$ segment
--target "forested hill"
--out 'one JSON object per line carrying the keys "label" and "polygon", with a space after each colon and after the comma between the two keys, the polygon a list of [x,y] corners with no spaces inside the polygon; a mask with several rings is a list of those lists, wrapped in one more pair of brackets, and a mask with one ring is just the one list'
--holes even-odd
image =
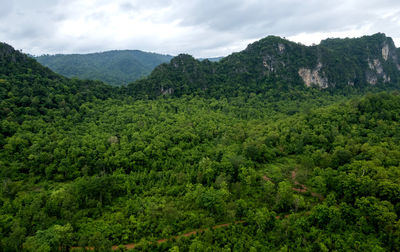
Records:
{"label": "forested hill", "polygon": [[127,84],[150,74],[155,67],[162,63],[169,62],[173,56],[146,52],[138,50],[115,50],[98,53],[82,54],[70,54],[44,55],[36,57],[37,61],[58,73],[67,77],[75,77],[82,79],[100,80],[109,84],[118,86]]}
{"label": "forested hill", "polygon": [[400,79],[400,55],[391,38],[379,33],[375,35],[352,39],[328,39],[315,46],[306,46],[273,36],[267,37],[248,46],[244,51],[227,56],[218,62],[198,61],[189,55],[180,55],[171,60],[170,64],[163,64],[156,68],[148,78],[130,84],[129,89],[131,94],[138,97],[149,97],[153,98],[162,95],[179,96],[186,94],[196,94],[213,97],[230,96],[235,96],[245,93],[267,93],[277,89],[284,91],[313,86],[322,89],[335,90],[363,89],[373,86],[381,87],[393,85],[397,85]]}
{"label": "forested hill", "polygon": [[29,73],[33,74],[37,74],[48,77],[55,78],[58,76],[50,70],[37,63],[36,61],[28,57],[27,55],[15,50],[13,47],[5,43],[0,43],[0,75],[4,77],[5,76],[15,76],[21,74],[25,74]]}
{"label": "forested hill", "polygon": [[[71,80],[55,73],[46,67],[40,65],[37,61],[18,51],[12,47],[4,43],[0,43],[0,119],[7,118],[7,123],[12,122],[22,123],[28,117],[47,114],[48,111],[54,109],[65,115],[69,114],[69,112],[78,110],[83,103],[97,100],[104,100],[116,96],[119,91],[115,88],[98,81],[93,81]],[[1,125],[2,133],[4,129],[12,126]]]}

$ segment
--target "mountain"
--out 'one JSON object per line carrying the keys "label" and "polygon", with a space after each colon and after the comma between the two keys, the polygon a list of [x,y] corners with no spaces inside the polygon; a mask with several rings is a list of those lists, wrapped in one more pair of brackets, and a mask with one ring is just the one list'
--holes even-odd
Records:
{"label": "mountain", "polygon": [[158,65],[162,63],[169,62],[172,56],[146,52],[135,50],[115,50],[98,53],[84,54],[70,54],[44,55],[36,57],[37,61],[58,73],[67,77],[75,77],[82,79],[100,80],[112,85],[118,86],[127,84],[148,75]]}
{"label": "mountain", "polygon": [[400,57],[399,50],[395,46],[393,40],[381,33],[352,39],[328,39],[315,46],[306,46],[274,36],[267,37],[250,45],[241,52],[231,54],[217,62],[203,61],[198,61],[189,55],[180,55],[172,59],[169,64],[163,64],[157,67],[148,78],[130,84],[128,88],[132,94],[141,97],[156,97],[161,95],[180,96],[187,94],[194,94],[218,97],[225,95],[236,96],[242,93],[265,93],[278,89],[286,90],[295,89],[301,89],[312,86],[320,89],[335,90],[364,89],[373,86],[381,87],[393,85],[397,85],[400,79]]}

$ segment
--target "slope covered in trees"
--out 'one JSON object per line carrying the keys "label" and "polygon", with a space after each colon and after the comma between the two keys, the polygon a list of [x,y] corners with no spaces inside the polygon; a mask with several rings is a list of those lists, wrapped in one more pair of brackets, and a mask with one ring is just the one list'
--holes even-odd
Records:
{"label": "slope covered in trees", "polygon": [[161,95],[179,97],[185,94],[197,94],[204,97],[245,96],[251,93],[264,94],[269,97],[276,97],[281,93],[302,90],[308,86],[314,86],[335,93],[341,92],[345,94],[373,87],[386,88],[397,85],[400,77],[400,56],[391,38],[387,37],[383,34],[376,34],[355,39],[328,39],[315,46],[306,46],[273,36],[267,37],[248,46],[244,51],[227,56],[218,62],[198,61],[188,55],[180,55],[171,60],[170,64],[163,64],[156,68],[148,78],[133,83],[128,86],[131,95],[142,98],[146,97],[153,98]]}
{"label": "slope covered in trees", "polygon": [[22,124],[25,120],[29,120],[38,116],[45,116],[44,120],[52,120],[56,119],[48,116],[50,111],[55,111],[60,115],[67,116],[73,112],[79,111],[80,107],[83,103],[99,99],[104,100],[108,98],[115,97],[119,91],[112,87],[103,83],[94,81],[89,81],[71,80],[54,73],[49,69],[40,65],[33,59],[21,53],[16,51],[10,46],[0,42],[0,116],[1,122],[0,147],[3,146],[5,138],[12,135],[17,129],[16,126]]}
{"label": "slope covered in trees", "polygon": [[81,79],[99,80],[115,86],[125,85],[150,74],[153,69],[160,64],[168,62],[171,60],[172,56],[145,52],[137,50],[117,50],[99,53],[83,54],[70,54],[44,55],[35,57],[38,62],[58,73],[67,77],[75,77]]}
{"label": "slope covered in trees", "polygon": [[[199,62],[187,55],[182,55],[156,69],[148,79],[137,82],[126,88],[113,88],[100,82],[71,80],[58,75],[5,44],[0,44],[0,181],[0,251],[67,251],[72,247],[90,246],[99,251],[109,251],[113,245],[134,243],[137,251],[279,251],[303,250],[324,251],[335,250],[400,251],[400,96],[398,91],[365,94],[363,86],[348,89],[350,94],[336,86],[330,90],[306,87],[303,82],[290,79],[290,73],[279,77],[277,73],[270,77],[265,89],[259,89],[257,64],[253,66],[247,80],[240,69],[246,69],[256,54],[257,43],[244,52],[222,59],[220,63]],[[376,90],[396,87],[397,82],[375,84]],[[173,238],[198,229],[205,230],[189,237]],[[157,77],[162,82],[164,95],[156,92]],[[206,229],[226,222],[233,224],[215,229]],[[299,50],[314,50],[296,44]],[[334,50],[336,41],[332,39],[330,47]],[[171,238],[162,244],[154,241]],[[172,92],[169,85],[180,86]],[[149,89],[133,90],[140,85]]]}

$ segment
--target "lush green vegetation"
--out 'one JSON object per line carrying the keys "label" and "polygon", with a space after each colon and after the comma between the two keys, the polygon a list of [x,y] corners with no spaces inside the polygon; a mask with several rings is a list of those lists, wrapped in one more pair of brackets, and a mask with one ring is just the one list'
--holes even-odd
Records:
{"label": "lush green vegetation", "polygon": [[[236,71],[240,65],[230,66],[234,58],[252,60],[248,51],[222,59],[220,63],[199,62],[184,54],[161,66],[147,79],[136,82],[125,88],[113,88],[100,82],[72,80],[58,76],[5,44],[0,44],[0,251],[68,251],[72,246],[92,247],[100,251],[109,251],[112,245],[135,243],[135,251],[323,251],[335,250],[400,251],[400,96],[395,82],[370,88],[360,85],[347,88],[322,90],[304,87],[299,80],[281,79],[276,75],[265,78],[255,72],[248,75]],[[157,85],[162,85],[164,91],[174,85],[174,91],[157,97]],[[177,236],[200,228],[204,231],[188,237]],[[217,68],[226,68],[226,75],[212,71]],[[232,224],[219,228],[209,228],[219,224]],[[162,243],[155,242],[165,238],[172,238]]]}
{"label": "lush green vegetation", "polygon": [[137,50],[122,50],[118,51],[109,51],[100,53],[82,54],[68,54],[64,55],[60,54],[54,55],[44,55],[36,57],[35,58],[38,62],[48,67],[54,71],[67,77],[75,77],[80,79],[99,80],[115,86],[125,85],[150,74],[153,69],[160,64],[168,62],[171,60],[172,56],[145,52]]}

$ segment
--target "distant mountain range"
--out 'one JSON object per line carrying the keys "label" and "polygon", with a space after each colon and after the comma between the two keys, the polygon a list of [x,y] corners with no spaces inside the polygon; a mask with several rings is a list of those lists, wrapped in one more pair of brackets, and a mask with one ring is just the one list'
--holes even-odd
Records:
{"label": "distant mountain range", "polygon": [[35,57],[37,61],[43,65],[48,67],[55,72],[68,77],[75,77],[81,79],[100,80],[109,84],[117,86],[124,85],[149,75],[154,68],[160,64],[169,62],[174,56],[145,52],[137,50],[116,50],[105,52],[85,54],[68,54],[46,55]]}

